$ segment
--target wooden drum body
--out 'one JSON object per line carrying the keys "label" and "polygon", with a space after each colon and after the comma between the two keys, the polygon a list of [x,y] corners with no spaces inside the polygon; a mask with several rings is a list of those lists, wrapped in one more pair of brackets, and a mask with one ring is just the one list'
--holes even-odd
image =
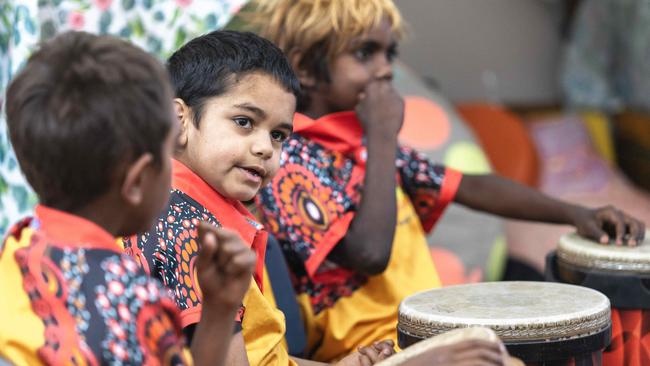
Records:
{"label": "wooden drum body", "polygon": [[610,303],[607,297],[596,291],[587,288],[564,284],[541,282],[492,282],[448,287],[422,292],[406,298],[400,305],[398,319],[398,340],[401,348],[451,330],[477,326],[492,329],[504,343],[511,355],[530,365],[559,365],[572,363],[578,365],[599,365],[602,351],[609,343],[611,334]]}
{"label": "wooden drum body", "polygon": [[608,297],[612,305],[612,341],[603,358],[603,365],[650,365],[650,239],[650,232],[646,232],[646,240],[636,247],[605,245],[590,241],[575,234],[568,234],[561,238],[556,251],[550,253],[546,259],[546,277],[549,281],[569,283],[584,286],[600,291]]}

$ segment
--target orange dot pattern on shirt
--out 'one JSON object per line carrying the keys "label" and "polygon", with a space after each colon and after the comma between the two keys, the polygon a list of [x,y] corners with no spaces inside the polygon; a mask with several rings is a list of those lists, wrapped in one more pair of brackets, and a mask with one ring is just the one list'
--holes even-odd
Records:
{"label": "orange dot pattern on shirt", "polygon": [[[347,228],[339,224],[356,211],[363,193],[363,187],[357,178],[364,159],[359,159],[356,152],[364,149],[356,149],[354,154],[331,150],[295,132],[285,144],[280,160],[281,167],[271,184],[259,191],[258,199],[267,229],[277,238],[291,271],[296,293],[308,294],[315,314],[334,305],[342,297],[349,296],[368,280],[364,274],[348,270],[327,259],[327,253],[323,254],[322,250],[330,250],[343,236]],[[434,222],[439,208],[439,197],[446,170],[444,166],[435,164],[422,154],[408,147],[400,146],[396,154],[395,167],[400,186],[414,204],[418,217],[422,223]],[[313,277],[308,274],[307,262],[316,257],[321,259]]]}
{"label": "orange dot pattern on shirt", "polygon": [[[329,229],[330,217],[335,216],[337,211],[342,209],[333,195],[333,191],[329,187],[318,184],[319,179],[310,171],[299,165],[292,165],[286,169],[275,179],[273,184],[277,189],[278,200],[286,204],[282,219],[298,231],[297,235],[312,238],[314,243],[321,241],[325,232]],[[272,223],[280,217],[268,216],[267,219]]]}
{"label": "orange dot pattern on shirt", "polygon": [[[151,276],[160,280],[173,294],[177,306],[181,311],[201,309],[202,294],[199,284],[196,269],[196,261],[200,248],[198,237],[198,227],[201,222],[208,222],[218,227],[222,226],[212,213],[182,191],[174,189],[171,192],[167,211],[159,217],[153,229],[146,233],[137,237],[136,246],[131,252],[142,256],[150,270]],[[125,241],[126,247],[135,245],[132,241]]]}

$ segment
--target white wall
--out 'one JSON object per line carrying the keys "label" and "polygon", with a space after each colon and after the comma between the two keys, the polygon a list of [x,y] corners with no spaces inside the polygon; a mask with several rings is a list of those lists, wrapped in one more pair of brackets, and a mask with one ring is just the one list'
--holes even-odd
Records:
{"label": "white wall", "polygon": [[395,0],[411,29],[410,37],[400,45],[401,58],[423,76],[435,79],[444,94],[454,101],[487,100],[498,102],[524,104],[550,104],[558,99],[557,72],[559,51],[558,2],[551,0]]}

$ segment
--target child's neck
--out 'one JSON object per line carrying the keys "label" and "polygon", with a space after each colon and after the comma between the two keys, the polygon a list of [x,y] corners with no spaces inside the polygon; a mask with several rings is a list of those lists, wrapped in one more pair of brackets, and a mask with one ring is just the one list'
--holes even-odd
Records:
{"label": "child's neck", "polygon": [[116,237],[131,234],[131,233],[124,234],[124,220],[122,219],[124,215],[124,211],[114,204],[115,200],[113,197],[105,197],[109,195],[105,195],[82,207],[77,209],[70,210],[54,207],[54,208],[82,218],[92,222],[106,231],[112,236]]}
{"label": "child's neck", "polygon": [[308,107],[300,111],[299,112],[315,120],[332,113],[340,112],[336,110],[332,110],[328,104],[321,98],[314,98],[310,98],[310,103]]}

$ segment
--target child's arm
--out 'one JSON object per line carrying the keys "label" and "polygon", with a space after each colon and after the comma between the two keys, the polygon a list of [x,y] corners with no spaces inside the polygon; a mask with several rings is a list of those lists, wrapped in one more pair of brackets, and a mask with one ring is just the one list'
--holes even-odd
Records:
{"label": "child's arm", "polygon": [[[240,237],[234,232],[226,229],[219,229],[207,223],[202,223],[199,227],[199,237],[201,241],[201,247],[196,266],[198,279],[203,295],[201,319],[196,328],[191,346],[191,351],[195,365],[224,365],[227,353],[229,364],[236,360],[236,364],[248,364],[243,347],[230,347],[238,342],[231,342],[235,317],[244,296],[249,286],[256,260],[255,255],[242,241]],[[238,350],[228,351],[233,348],[238,348],[243,355],[236,354]]]}
{"label": "child's arm", "polygon": [[612,239],[620,246],[624,242],[634,246],[644,240],[645,230],[644,224],[611,206],[595,209],[591,209],[557,200],[537,191],[496,175],[464,175],[454,201],[473,209],[490,213],[508,218],[559,224],[566,224],[575,226],[579,234],[600,242],[605,243]]}
{"label": "child's arm", "polygon": [[387,79],[371,83],[366,89],[365,96],[357,106],[357,114],[363,126],[367,142],[367,160],[363,192],[359,206],[345,236],[334,248],[330,254],[329,258],[340,265],[368,275],[378,274],[384,271],[389,261],[395,228],[396,216],[396,195],[395,163],[397,146],[397,136],[402,123],[404,103]]}

